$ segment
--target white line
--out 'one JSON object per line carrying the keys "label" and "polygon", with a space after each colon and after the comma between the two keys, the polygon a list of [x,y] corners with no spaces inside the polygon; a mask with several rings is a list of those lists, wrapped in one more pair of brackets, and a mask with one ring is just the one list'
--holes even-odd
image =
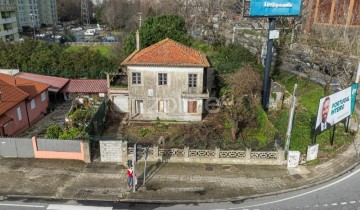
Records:
{"label": "white line", "polygon": [[350,201],[349,203],[353,204],[357,202],[355,201]]}
{"label": "white line", "polygon": [[47,210],[111,210],[114,208],[110,207],[103,207],[89,206],[71,205],[66,205],[50,204],[47,208]]}
{"label": "white line", "polygon": [[21,207],[36,208],[45,208],[45,206],[30,205],[26,205],[12,204],[0,204],[0,206],[8,206]]}
{"label": "white line", "polygon": [[337,206],[337,203],[332,203],[334,204],[330,204],[333,206]]}
{"label": "white line", "polygon": [[346,205],[348,203],[346,202],[342,202],[341,205]]}
{"label": "white line", "polygon": [[347,179],[355,175],[360,172],[360,169],[357,169],[356,171],[334,182],[322,187],[315,189],[311,191],[307,192],[294,196],[278,200],[265,203],[248,206],[243,207],[231,208],[228,209],[239,209],[255,207],[259,206],[263,206],[265,205],[277,203],[285,201],[296,198],[309,194],[314,192],[319,191],[334,185]]}

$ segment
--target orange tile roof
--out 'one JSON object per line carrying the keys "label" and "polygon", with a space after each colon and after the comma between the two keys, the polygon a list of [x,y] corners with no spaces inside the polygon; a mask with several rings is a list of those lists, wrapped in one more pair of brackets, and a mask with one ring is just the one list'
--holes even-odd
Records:
{"label": "orange tile roof", "polygon": [[130,66],[130,65],[151,66],[171,66],[194,67],[211,67],[207,59],[205,54],[179,43],[167,38],[140,51],[135,51],[122,62],[121,65]]}
{"label": "orange tile roof", "polygon": [[15,86],[28,94],[28,99],[32,99],[33,98],[47,89],[48,89],[49,85],[44,84],[39,82],[37,82],[30,80],[14,76],[4,74],[0,73],[0,80],[2,80],[6,82],[11,85]]}
{"label": "orange tile roof", "polygon": [[18,88],[0,79],[0,90],[1,94],[0,109],[0,116],[10,109],[16,105],[20,102],[26,99],[29,95],[25,92]]}

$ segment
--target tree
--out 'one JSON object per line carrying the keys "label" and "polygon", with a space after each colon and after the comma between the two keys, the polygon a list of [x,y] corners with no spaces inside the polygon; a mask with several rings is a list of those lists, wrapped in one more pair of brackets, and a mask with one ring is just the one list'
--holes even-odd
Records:
{"label": "tree", "polygon": [[102,12],[101,19],[104,23],[108,24],[108,26],[112,29],[116,29],[127,28],[132,29],[138,23],[137,20],[137,16],[138,16],[137,12],[139,12],[140,8],[139,1],[114,0],[103,1],[102,9],[101,12]]}
{"label": "tree", "polygon": [[227,86],[227,88],[224,94],[225,98],[230,99],[233,103],[225,107],[226,111],[226,115],[228,120],[231,125],[231,135],[233,142],[239,139],[241,135],[241,131],[248,127],[256,125],[257,119],[257,110],[260,105],[260,97],[262,84],[260,75],[257,72],[255,68],[249,65],[241,67],[236,73],[223,76],[223,78]]}
{"label": "tree", "polygon": [[80,19],[81,17],[81,2],[80,0],[76,1],[70,0],[57,0],[57,9],[58,17],[60,21],[75,21]]}
{"label": "tree", "polygon": [[[147,18],[141,26],[140,31],[141,47],[143,48],[147,47],[164,39],[169,38],[186,45],[190,45],[191,41],[190,37],[187,35],[185,27],[185,20],[181,16],[168,14],[170,15],[165,15]],[[128,54],[132,53],[135,49],[135,33],[132,33],[126,38],[124,46],[125,47],[124,51]]]}
{"label": "tree", "polygon": [[224,74],[229,73],[233,73],[243,66],[249,64],[256,64],[256,57],[250,52],[245,48],[240,45],[236,44],[231,44],[229,45],[220,47],[210,58],[210,60],[214,68],[220,73]]}

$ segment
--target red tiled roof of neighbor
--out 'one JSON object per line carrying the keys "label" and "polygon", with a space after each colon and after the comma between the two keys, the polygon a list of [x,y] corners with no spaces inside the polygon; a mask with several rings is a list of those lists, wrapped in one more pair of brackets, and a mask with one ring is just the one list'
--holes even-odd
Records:
{"label": "red tiled roof of neighbor", "polygon": [[67,84],[61,91],[61,92],[70,93],[106,93],[108,89],[107,86],[107,80],[103,80],[97,79],[99,80],[93,79],[70,79],[70,80]]}
{"label": "red tiled roof of neighbor", "polygon": [[69,80],[70,79],[65,78],[49,76],[45,75],[36,74],[24,72],[19,72],[21,73],[16,74],[17,77],[26,79],[42,83],[49,85],[50,87],[54,92],[58,92],[60,89],[64,87]]}
{"label": "red tiled roof of neighbor", "polygon": [[122,62],[121,65],[130,66],[138,65],[143,66],[170,66],[193,67],[211,67],[207,59],[205,54],[179,43],[167,38],[140,51],[135,51]]}
{"label": "red tiled roof of neighbor", "polygon": [[0,79],[0,90],[1,94],[0,109],[0,115],[4,114],[7,111],[16,105],[20,102],[26,99],[26,98],[30,95],[18,88]]}
{"label": "red tiled roof of neighbor", "polygon": [[15,86],[28,94],[28,99],[32,99],[33,98],[44,91],[48,89],[49,85],[38,82],[33,81],[31,80],[20,78],[20,77],[3,74],[0,73],[0,80],[2,80],[14,86]]}

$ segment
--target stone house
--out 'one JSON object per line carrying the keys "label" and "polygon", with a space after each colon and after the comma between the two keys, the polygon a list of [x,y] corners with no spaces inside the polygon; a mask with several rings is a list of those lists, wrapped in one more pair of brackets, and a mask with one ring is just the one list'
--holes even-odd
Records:
{"label": "stone house", "polygon": [[154,120],[158,119],[163,120],[186,121],[201,121],[204,111],[205,100],[209,98],[209,94],[207,82],[207,70],[210,66],[205,54],[174,41],[170,39],[165,39],[157,43],[144,49],[140,50],[138,45],[136,50],[121,63],[125,67],[128,81],[128,90],[123,94],[117,96],[123,98],[122,104],[127,100],[129,117],[130,120]]}

